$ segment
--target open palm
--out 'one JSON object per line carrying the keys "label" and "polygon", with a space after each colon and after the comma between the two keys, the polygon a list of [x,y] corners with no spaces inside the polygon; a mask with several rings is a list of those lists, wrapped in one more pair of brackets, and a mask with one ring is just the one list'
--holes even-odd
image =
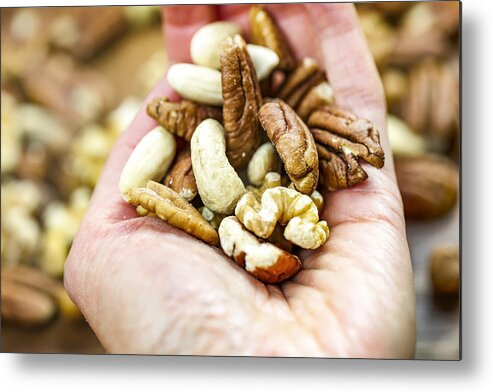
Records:
{"label": "open palm", "polygon": [[[380,130],[382,144],[387,154],[385,167],[380,170],[365,166],[370,178],[358,186],[325,195],[326,205],[322,215],[332,229],[329,241],[318,250],[302,252],[303,268],[293,279],[278,286],[264,285],[244,271],[218,249],[207,245],[158,219],[138,217],[134,208],[122,201],[118,188],[119,175],[135,144],[156,124],[145,113],[145,104],[154,97],[173,94],[163,79],[152,91],[133,123],[116,144],[98,184],[88,211],[72,247],[65,269],[65,283],[70,295],[78,305],[106,349],[114,353],[200,354],[225,355],[357,357],[410,357],[414,354],[415,334],[415,308],[412,272],[401,201],[396,182],[385,126],[385,104],[380,80],[360,29],[354,7],[348,4],[267,5],[275,15],[299,57],[310,55],[317,58],[324,64],[339,104],[374,122]],[[165,8],[165,29],[168,52],[172,62],[189,61],[188,44],[192,34],[202,25],[217,19],[236,20],[248,32],[247,13],[249,6],[174,6]]]}

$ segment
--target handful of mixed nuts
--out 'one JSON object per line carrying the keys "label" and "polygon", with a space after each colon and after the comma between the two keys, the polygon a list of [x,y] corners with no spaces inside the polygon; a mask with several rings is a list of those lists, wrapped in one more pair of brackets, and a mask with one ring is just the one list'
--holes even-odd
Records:
{"label": "handful of mixed nuts", "polygon": [[[251,274],[266,283],[277,283],[294,276],[302,267],[302,262],[294,253],[297,248],[315,249],[323,245],[329,237],[329,227],[319,216],[324,200],[316,188],[322,186],[331,191],[352,186],[367,179],[367,174],[359,162],[359,158],[378,168],[384,166],[384,152],[380,144],[379,133],[372,123],[334,105],[334,95],[325,75],[314,59],[306,58],[297,64],[282,33],[273,18],[262,7],[252,6],[250,13],[252,44],[247,44],[240,34],[240,27],[231,22],[217,22],[205,26],[196,32],[191,42],[191,57],[195,64],[175,64],[169,68],[167,76],[169,83],[182,98],[182,102],[171,102],[165,97],[155,99],[147,107],[147,113],[160,124],[143,138],[132,153],[121,175],[120,188],[124,199],[136,207],[139,215],[157,217],[213,246],[218,246]],[[183,143],[176,143],[176,138],[183,138]],[[185,146],[177,153],[178,146]],[[247,177],[249,185],[243,183]]]}

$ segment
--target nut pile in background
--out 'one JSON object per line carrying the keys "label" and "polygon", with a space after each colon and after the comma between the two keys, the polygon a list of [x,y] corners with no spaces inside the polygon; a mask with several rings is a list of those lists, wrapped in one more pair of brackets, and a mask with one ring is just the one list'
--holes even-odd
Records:
{"label": "nut pile in background", "polygon": [[[458,167],[460,156],[459,24],[460,20],[459,2],[391,2],[357,4],[360,20],[371,50],[382,78],[388,107],[388,131],[394,156],[398,184],[403,198],[406,220],[430,221],[447,215],[457,204],[459,181]],[[434,294],[458,297],[459,288],[459,259],[458,244],[437,244],[429,259],[430,278]]]}
{"label": "nut pile in background", "polygon": [[179,102],[170,102],[166,96],[155,99],[148,105],[147,113],[161,124],[143,137],[132,153],[122,172],[119,185],[123,198],[136,207],[139,215],[157,217],[211,245],[218,246],[239,265],[262,282],[279,283],[295,275],[303,267],[297,253],[300,249],[317,249],[329,239],[328,223],[318,218],[324,202],[318,189],[325,188],[332,191],[353,186],[366,180],[368,176],[360,163],[362,159],[378,169],[384,166],[384,153],[380,143],[378,131],[371,122],[335,105],[335,97],[325,74],[314,59],[306,58],[296,63],[283,34],[270,14],[259,5],[250,8],[252,43],[247,44],[240,34],[240,27],[232,22],[217,22],[202,27],[192,37],[190,49],[194,64],[173,64],[167,72],[168,82],[183,99]]}
{"label": "nut pile in background", "polygon": [[140,67],[130,96],[118,96],[114,83],[94,65],[114,42],[125,40],[155,26],[159,31],[159,7],[64,7],[48,9],[32,8],[2,9],[1,104],[1,210],[2,320],[24,326],[44,326],[55,320],[58,313],[67,319],[82,320],[75,305],[70,302],[61,282],[66,257],[104,163],[117,137],[133,119],[143,97],[161,75],[165,66],[163,49]]}

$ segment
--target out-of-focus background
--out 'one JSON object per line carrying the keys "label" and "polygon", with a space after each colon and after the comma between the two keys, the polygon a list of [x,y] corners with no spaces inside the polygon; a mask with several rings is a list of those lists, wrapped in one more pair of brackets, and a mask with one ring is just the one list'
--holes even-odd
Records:
{"label": "out-of-focus background", "polygon": [[[78,7],[1,9],[1,184],[2,352],[104,353],[102,347],[78,310],[68,297],[62,283],[64,262],[103,165],[115,140],[131,121],[144,97],[165,72],[167,65],[159,8],[152,6],[125,7]],[[357,4],[361,22],[384,83],[389,113],[389,127],[394,153],[401,157],[432,152],[448,160],[458,170],[460,144],[459,127],[459,2],[386,2]],[[408,237],[412,254],[417,300],[417,340],[416,358],[439,359],[457,359],[459,355],[459,316],[458,291],[453,279],[457,279],[459,234],[459,201],[434,219],[407,219]],[[435,255],[433,280],[431,270],[433,251]],[[413,197],[420,197],[419,188]]]}

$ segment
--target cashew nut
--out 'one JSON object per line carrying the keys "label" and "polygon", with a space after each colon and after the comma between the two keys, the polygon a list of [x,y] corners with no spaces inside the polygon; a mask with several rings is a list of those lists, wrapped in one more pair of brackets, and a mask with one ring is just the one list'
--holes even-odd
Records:
{"label": "cashew nut", "polygon": [[128,201],[127,193],[130,188],[135,187],[145,187],[149,180],[159,181],[164,177],[174,158],[176,149],[176,143],[173,135],[160,126],[158,126],[145,135],[137,145],[131,154],[123,170],[120,178],[119,187],[124,199]]}
{"label": "cashew nut", "polygon": [[233,212],[236,204],[245,191],[244,184],[229,162],[226,155],[226,145],[223,126],[217,121],[212,119],[207,119],[200,123],[193,135],[191,141],[191,150],[192,166],[196,181],[199,194],[205,206],[214,212],[222,214],[229,214]]}

